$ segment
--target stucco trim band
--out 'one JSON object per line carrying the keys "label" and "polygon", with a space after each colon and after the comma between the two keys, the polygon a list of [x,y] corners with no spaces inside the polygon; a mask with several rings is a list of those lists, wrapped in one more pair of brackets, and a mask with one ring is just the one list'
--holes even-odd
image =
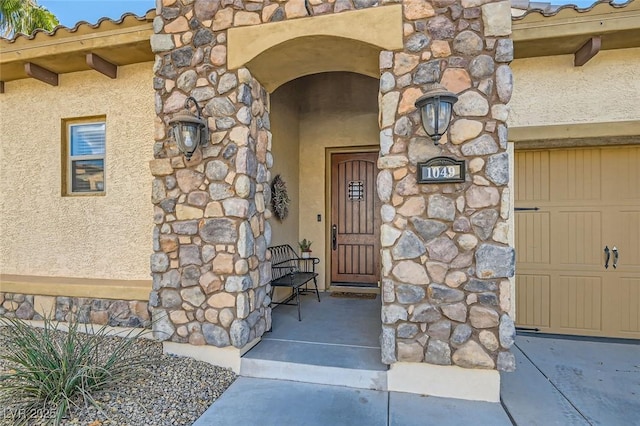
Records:
{"label": "stucco trim band", "polygon": [[592,138],[607,137],[616,137],[635,136],[640,135],[640,120],[632,120],[630,121],[584,123],[553,125],[548,125],[517,127],[509,127],[509,141],[517,142],[534,141],[544,141],[560,139]]}
{"label": "stucco trim band", "polygon": [[426,395],[479,401],[500,402],[500,373],[496,370],[470,369],[453,366],[444,366],[422,363],[397,362],[391,365],[387,373],[389,391],[403,392]]}
{"label": "stucco trim band", "polygon": [[[153,341],[157,341],[157,340],[149,329],[143,331],[141,328],[131,327],[125,327],[102,325],[90,323],[83,323],[77,330],[81,333],[95,335],[98,331],[108,336],[113,336],[126,338],[128,336],[135,336],[138,338]],[[70,322],[60,321],[52,321],[53,327],[57,330],[67,332],[70,326]],[[45,322],[40,320],[24,320],[25,323],[36,328],[45,328]]]}
{"label": "stucco trim band", "polygon": [[259,25],[232,28],[228,30],[228,51],[227,62],[230,70],[246,66],[267,90],[271,92],[284,83],[298,77],[321,72],[336,71],[351,71],[379,78],[378,54],[382,50],[398,50],[403,48],[402,19],[402,5],[397,5],[387,6],[329,15],[297,19]]}
{"label": "stucco trim band", "polygon": [[372,8],[351,12],[290,20],[259,25],[232,28],[228,30],[228,64],[230,69],[239,68],[266,50],[287,41],[298,38],[312,36],[332,36],[356,40],[371,44],[387,50],[403,49],[402,22],[402,5],[391,5],[391,6]]}
{"label": "stucco trim band", "polygon": [[81,297],[88,298],[139,301],[148,301],[152,285],[151,280],[123,280],[58,277],[26,276],[1,274],[0,279],[0,292],[50,296]]}

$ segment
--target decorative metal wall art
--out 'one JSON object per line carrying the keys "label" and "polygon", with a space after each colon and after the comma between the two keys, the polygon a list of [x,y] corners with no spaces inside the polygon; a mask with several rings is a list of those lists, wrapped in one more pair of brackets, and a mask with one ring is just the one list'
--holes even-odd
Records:
{"label": "decorative metal wall art", "polygon": [[272,205],[274,214],[278,220],[283,221],[288,215],[288,208],[290,201],[287,191],[286,184],[279,174],[273,178],[271,186],[272,192]]}

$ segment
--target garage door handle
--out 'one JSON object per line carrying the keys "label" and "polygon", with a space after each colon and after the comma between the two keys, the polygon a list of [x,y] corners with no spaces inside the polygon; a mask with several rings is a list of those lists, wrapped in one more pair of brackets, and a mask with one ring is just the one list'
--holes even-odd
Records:
{"label": "garage door handle", "polygon": [[605,269],[608,269],[609,265],[610,255],[610,249],[606,245],[604,249],[605,257],[605,263],[604,265]]}
{"label": "garage door handle", "polygon": [[613,265],[612,265],[614,269],[618,267],[617,266],[619,256],[618,249],[614,246],[612,249],[614,257]]}

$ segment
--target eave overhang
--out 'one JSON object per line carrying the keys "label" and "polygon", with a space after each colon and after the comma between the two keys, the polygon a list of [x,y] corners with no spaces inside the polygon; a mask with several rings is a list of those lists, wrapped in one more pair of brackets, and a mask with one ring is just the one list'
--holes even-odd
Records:
{"label": "eave overhang", "polygon": [[[68,73],[93,69],[86,55],[92,54],[116,66],[153,61],[154,55],[150,47],[150,38],[153,33],[152,22],[156,15],[154,10],[150,10],[143,18],[127,13],[117,21],[105,18],[93,25],[82,21],[73,28],[59,27],[51,33],[38,31],[30,36],[20,35],[11,40],[0,39],[0,88],[6,82],[30,77],[27,68],[30,63],[56,74]],[[632,48],[640,47],[640,1],[631,1],[625,4],[597,3],[587,9],[579,9],[574,6],[565,6],[550,14],[530,9],[522,15],[513,18],[512,35],[516,59],[569,54],[574,54],[593,37],[601,37],[601,50]]]}
{"label": "eave overhang", "polygon": [[150,45],[150,38],[153,33],[152,21],[155,16],[155,10],[151,10],[143,18],[127,13],[118,21],[104,19],[93,25],[83,22],[71,29],[60,26],[51,33],[39,31],[30,36],[20,35],[11,40],[4,39],[0,40],[0,81],[5,82],[28,78],[28,64],[32,64],[56,74],[60,74],[95,69],[87,58],[90,53],[112,64],[118,66],[155,60]]}
{"label": "eave overhang", "polygon": [[532,10],[520,17],[515,17],[512,24],[515,58],[524,58],[570,54],[574,54],[592,37],[601,36],[601,50],[621,49],[640,47],[640,1],[631,1],[624,4],[613,4],[606,2],[598,3],[586,10],[580,10],[574,7],[565,7],[550,15]]}

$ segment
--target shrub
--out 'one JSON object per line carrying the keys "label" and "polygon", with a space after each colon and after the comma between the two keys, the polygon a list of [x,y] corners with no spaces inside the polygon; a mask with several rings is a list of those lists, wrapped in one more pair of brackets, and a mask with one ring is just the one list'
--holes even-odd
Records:
{"label": "shrub", "polygon": [[85,324],[82,331],[77,321],[68,322],[68,332],[58,330],[59,324],[45,318],[43,328],[37,328],[19,319],[0,318],[0,358],[9,366],[10,370],[0,372],[0,404],[17,424],[26,424],[32,421],[43,422],[43,413],[51,413],[46,420],[57,425],[71,407],[86,404],[97,405],[93,395],[99,390],[107,389],[136,375],[140,367],[151,362],[145,355],[130,350],[136,339],[149,330],[130,331],[107,349],[103,343],[110,338],[106,325],[90,333],[89,326]]}

